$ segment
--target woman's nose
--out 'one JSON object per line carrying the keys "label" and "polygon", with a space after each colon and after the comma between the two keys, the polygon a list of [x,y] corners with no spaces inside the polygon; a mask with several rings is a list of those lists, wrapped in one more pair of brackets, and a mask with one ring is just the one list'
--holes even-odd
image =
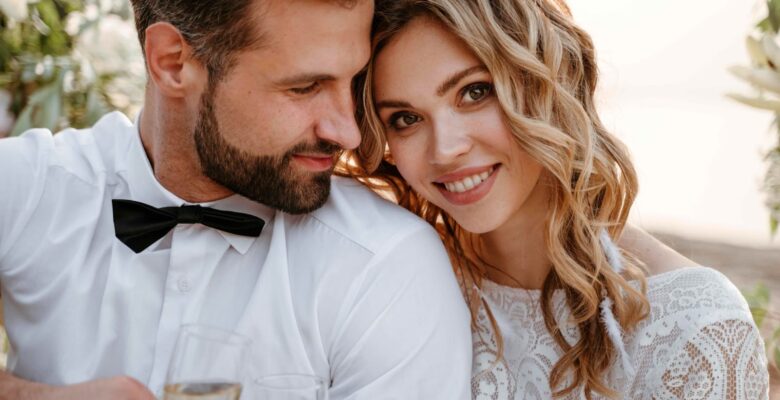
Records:
{"label": "woman's nose", "polygon": [[452,114],[447,114],[434,123],[431,144],[431,154],[430,163],[441,165],[451,164],[470,151],[473,146],[473,143],[469,126]]}

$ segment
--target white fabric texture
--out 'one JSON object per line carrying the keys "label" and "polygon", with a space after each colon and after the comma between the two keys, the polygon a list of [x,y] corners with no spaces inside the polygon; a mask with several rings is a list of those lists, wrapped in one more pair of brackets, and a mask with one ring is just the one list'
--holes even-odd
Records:
{"label": "white fabric texture", "polygon": [[[619,392],[624,399],[664,399],[751,400],[768,398],[768,375],[763,343],[744,299],[731,282],[717,271],[702,266],[675,270],[648,278],[648,298],[651,308],[650,315],[634,330],[623,335],[623,342],[636,374],[627,374],[618,359],[604,375],[609,386]],[[478,323],[474,333],[474,370],[472,380],[473,399],[550,399],[549,374],[562,353],[545,326],[540,305],[541,291],[505,287],[486,280],[482,293],[496,319],[504,341],[503,359],[496,364],[497,346],[495,336],[484,309],[478,316]],[[562,291],[553,295],[553,313],[568,343],[575,343],[579,336],[578,328],[568,321],[570,314]],[[563,399],[584,399],[584,391],[580,388]]]}
{"label": "white fabric texture", "polygon": [[11,350],[8,367],[16,376],[50,384],[70,384],[102,377],[129,375],[148,385],[155,394],[162,388],[176,337],[183,323],[202,323],[237,331],[253,339],[246,379],[282,373],[316,374],[331,382],[330,399],[465,399],[470,397],[471,349],[470,317],[439,237],[429,225],[403,209],[382,199],[354,181],[335,177],[327,205],[311,214],[291,216],[236,195],[203,206],[258,215],[267,222],[260,238],[237,236],[200,225],[181,225],[138,255],[114,237],[111,199],[131,199],[157,207],[178,206],[186,203],[158,184],[140,142],[137,126],[117,112],[105,116],[92,129],[64,131],[54,136],[46,130],[33,130],[20,137],[0,140],[0,281]]}

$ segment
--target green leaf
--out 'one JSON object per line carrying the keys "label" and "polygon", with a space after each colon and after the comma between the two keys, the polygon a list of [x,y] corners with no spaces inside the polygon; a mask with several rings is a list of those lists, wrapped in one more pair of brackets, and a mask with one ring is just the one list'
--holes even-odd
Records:
{"label": "green leaf", "polygon": [[768,20],[769,20],[772,32],[777,33],[780,28],[780,2],[771,0],[767,0],[768,12]]}
{"label": "green leaf", "polygon": [[59,55],[68,53],[70,49],[67,36],[64,31],[62,20],[56,5],[52,2],[46,1],[41,1],[37,3],[37,8],[41,20],[48,29],[42,49],[45,54],[54,55]]}
{"label": "green leaf", "polygon": [[751,311],[752,315],[757,327],[761,328],[767,314],[770,300],[770,292],[766,285],[760,282],[751,290],[747,291],[743,291],[743,295],[747,301]]}
{"label": "green leaf", "polygon": [[110,111],[109,105],[105,101],[102,96],[95,87],[92,87],[87,94],[86,111],[85,120],[84,122],[86,126],[91,126],[104,115]]}
{"label": "green leaf", "polygon": [[756,26],[760,31],[764,32],[768,32],[772,31],[772,26],[769,17],[767,17],[762,20],[756,24]]}
{"label": "green leaf", "polygon": [[770,215],[770,233],[773,238],[777,233],[780,222],[774,215]]}
{"label": "green leaf", "polygon": [[32,108],[28,104],[21,112],[17,117],[12,130],[9,136],[17,136],[26,131],[33,128],[32,119]]}
{"label": "green leaf", "polygon": [[780,367],[780,347],[775,347],[774,352],[774,364],[776,367]]}
{"label": "green leaf", "polygon": [[58,127],[58,122],[63,114],[62,85],[65,71],[63,69],[54,81],[34,92],[30,97],[26,106],[21,112],[11,133],[11,136],[16,136],[31,128],[45,128],[55,131]]}

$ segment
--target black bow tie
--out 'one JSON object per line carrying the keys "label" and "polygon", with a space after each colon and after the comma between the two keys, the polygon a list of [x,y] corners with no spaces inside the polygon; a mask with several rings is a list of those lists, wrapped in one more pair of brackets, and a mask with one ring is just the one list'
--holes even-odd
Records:
{"label": "black bow tie", "polygon": [[196,205],[186,205],[179,207],[170,207],[156,208],[140,202],[112,199],[115,231],[116,237],[135,252],[139,253],[164,236],[179,223],[189,224],[198,223],[220,230],[238,235],[255,237],[259,236],[265,223],[262,219],[248,214],[213,209]]}

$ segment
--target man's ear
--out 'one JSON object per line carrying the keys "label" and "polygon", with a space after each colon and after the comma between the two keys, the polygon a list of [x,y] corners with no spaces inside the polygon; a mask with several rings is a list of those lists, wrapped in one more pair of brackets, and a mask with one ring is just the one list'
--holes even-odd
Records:
{"label": "man's ear", "polygon": [[164,95],[172,97],[185,97],[187,93],[193,86],[198,84],[200,79],[199,75],[206,73],[205,68],[192,57],[192,49],[176,27],[166,22],[158,22],[149,26],[146,30],[146,35],[144,47],[150,78]]}

